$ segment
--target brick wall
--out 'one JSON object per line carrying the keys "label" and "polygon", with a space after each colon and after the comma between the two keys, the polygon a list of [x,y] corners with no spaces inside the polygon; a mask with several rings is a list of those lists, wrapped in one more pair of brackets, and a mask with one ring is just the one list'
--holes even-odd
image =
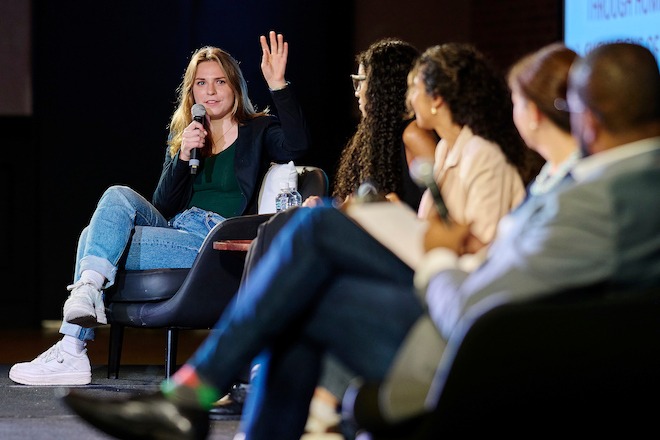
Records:
{"label": "brick wall", "polygon": [[562,15],[562,0],[472,0],[472,5],[470,13],[470,38],[479,49],[490,56],[499,67],[506,68],[522,56],[552,42],[561,41],[563,34]]}
{"label": "brick wall", "polygon": [[355,45],[356,52],[364,49],[378,38],[385,36],[395,36],[405,39],[423,49],[431,45],[450,41],[461,42],[471,42],[480,50],[490,56],[500,68],[504,69],[523,55],[562,38],[562,0],[410,0],[403,2],[399,0],[355,0]]}

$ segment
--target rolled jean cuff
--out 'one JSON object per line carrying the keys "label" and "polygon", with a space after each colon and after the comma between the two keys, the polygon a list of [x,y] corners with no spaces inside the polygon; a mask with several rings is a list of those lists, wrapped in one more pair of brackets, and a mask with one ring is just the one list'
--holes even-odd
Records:
{"label": "rolled jean cuff", "polygon": [[89,255],[82,258],[80,262],[79,269],[80,273],[76,275],[78,279],[84,270],[92,270],[99,273],[104,276],[107,280],[103,287],[104,289],[113,285],[117,271],[117,267],[111,264],[107,259],[91,255]]}
{"label": "rolled jean cuff", "polygon": [[94,340],[95,336],[95,332],[93,328],[84,328],[78,325],[74,324],[64,321],[63,320],[59,332],[63,335],[68,335],[83,341],[87,341]]}

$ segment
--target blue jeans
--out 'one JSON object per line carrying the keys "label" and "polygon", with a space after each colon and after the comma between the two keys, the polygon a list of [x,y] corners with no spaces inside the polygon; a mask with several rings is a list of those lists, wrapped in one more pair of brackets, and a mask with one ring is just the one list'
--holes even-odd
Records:
{"label": "blue jeans", "polygon": [[[126,186],[113,186],[107,189],[99,201],[88,226],[82,232],[79,238],[74,276],[74,282],[78,280],[83,270],[93,270],[103,275],[107,280],[104,288],[111,286],[114,282],[117,270],[120,265],[128,270],[142,270],[162,268],[187,268],[191,267],[206,236],[214,226],[224,220],[223,216],[194,207],[178,214],[168,222],[153,205],[138,193]],[[73,336],[83,340],[90,340],[94,338],[94,330],[63,322],[59,333]]]}
{"label": "blue jeans", "polygon": [[260,367],[245,408],[242,429],[250,439],[299,439],[303,432],[311,398],[319,378],[323,357],[329,352],[365,380],[379,380],[384,377],[410,327],[423,314],[423,306],[415,295],[413,285],[413,271],[393,254],[335,208],[300,208],[278,235],[233,302],[220,319],[207,339],[188,362],[204,381],[225,391],[242,369],[256,357]]}
{"label": "blue jeans", "polygon": [[[269,248],[274,239],[281,230],[297,211],[298,208],[291,208],[284,211],[281,211],[259,226],[257,236],[254,241],[247,254],[241,283],[248,284],[252,269],[257,266],[260,260]],[[350,371],[333,357],[329,355],[324,361],[322,367],[322,375],[318,385],[324,387],[340,400],[354,376],[354,373]]]}

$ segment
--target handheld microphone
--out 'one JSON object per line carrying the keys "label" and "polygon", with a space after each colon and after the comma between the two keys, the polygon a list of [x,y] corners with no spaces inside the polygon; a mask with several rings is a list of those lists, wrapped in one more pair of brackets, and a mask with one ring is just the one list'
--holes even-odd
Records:
{"label": "handheld microphone", "polygon": [[[191,109],[192,117],[193,120],[203,124],[205,119],[206,111],[204,105],[200,104],[194,104]],[[189,160],[190,172],[192,174],[196,174],[199,166],[200,162],[198,158],[198,148],[192,148],[190,154],[190,162]]]}
{"label": "handheld microphone", "polygon": [[434,201],[435,206],[438,213],[444,222],[448,224],[451,222],[448,211],[436,181],[433,175],[433,163],[426,159],[417,158],[412,161],[410,168],[410,174],[412,179],[421,187],[425,186],[429,189]]}

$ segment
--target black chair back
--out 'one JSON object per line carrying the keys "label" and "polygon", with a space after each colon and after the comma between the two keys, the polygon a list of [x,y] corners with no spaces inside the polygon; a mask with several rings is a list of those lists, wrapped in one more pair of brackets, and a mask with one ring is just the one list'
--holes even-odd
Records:
{"label": "black chair back", "polygon": [[[149,328],[167,328],[166,377],[170,376],[176,367],[176,357],[178,329],[208,329],[214,325],[237,291],[240,284],[245,262],[245,252],[235,251],[218,251],[213,248],[213,242],[224,240],[250,240],[255,238],[260,224],[271,218],[273,214],[260,214],[229,218],[214,227],[206,238],[191,268],[133,271],[119,270],[114,285],[105,291],[105,299],[108,322],[111,326],[108,368],[108,377],[118,378],[124,327]],[[326,196],[328,192],[328,177],[322,169],[310,166],[296,166],[299,173],[299,189],[304,198],[311,195]]]}
{"label": "black chair back", "polygon": [[449,340],[440,365],[442,373],[436,389],[437,404],[433,412],[399,424],[388,424],[378,409],[378,384],[368,384],[349,393],[355,399],[346,406],[352,406],[357,425],[371,432],[371,439],[433,439],[449,437],[503,434],[535,437],[563,433],[610,434],[616,430],[658,429],[655,425],[657,406],[653,404],[660,391],[660,287],[615,291],[599,286],[594,288],[574,290],[543,299],[500,305],[466,322]]}

